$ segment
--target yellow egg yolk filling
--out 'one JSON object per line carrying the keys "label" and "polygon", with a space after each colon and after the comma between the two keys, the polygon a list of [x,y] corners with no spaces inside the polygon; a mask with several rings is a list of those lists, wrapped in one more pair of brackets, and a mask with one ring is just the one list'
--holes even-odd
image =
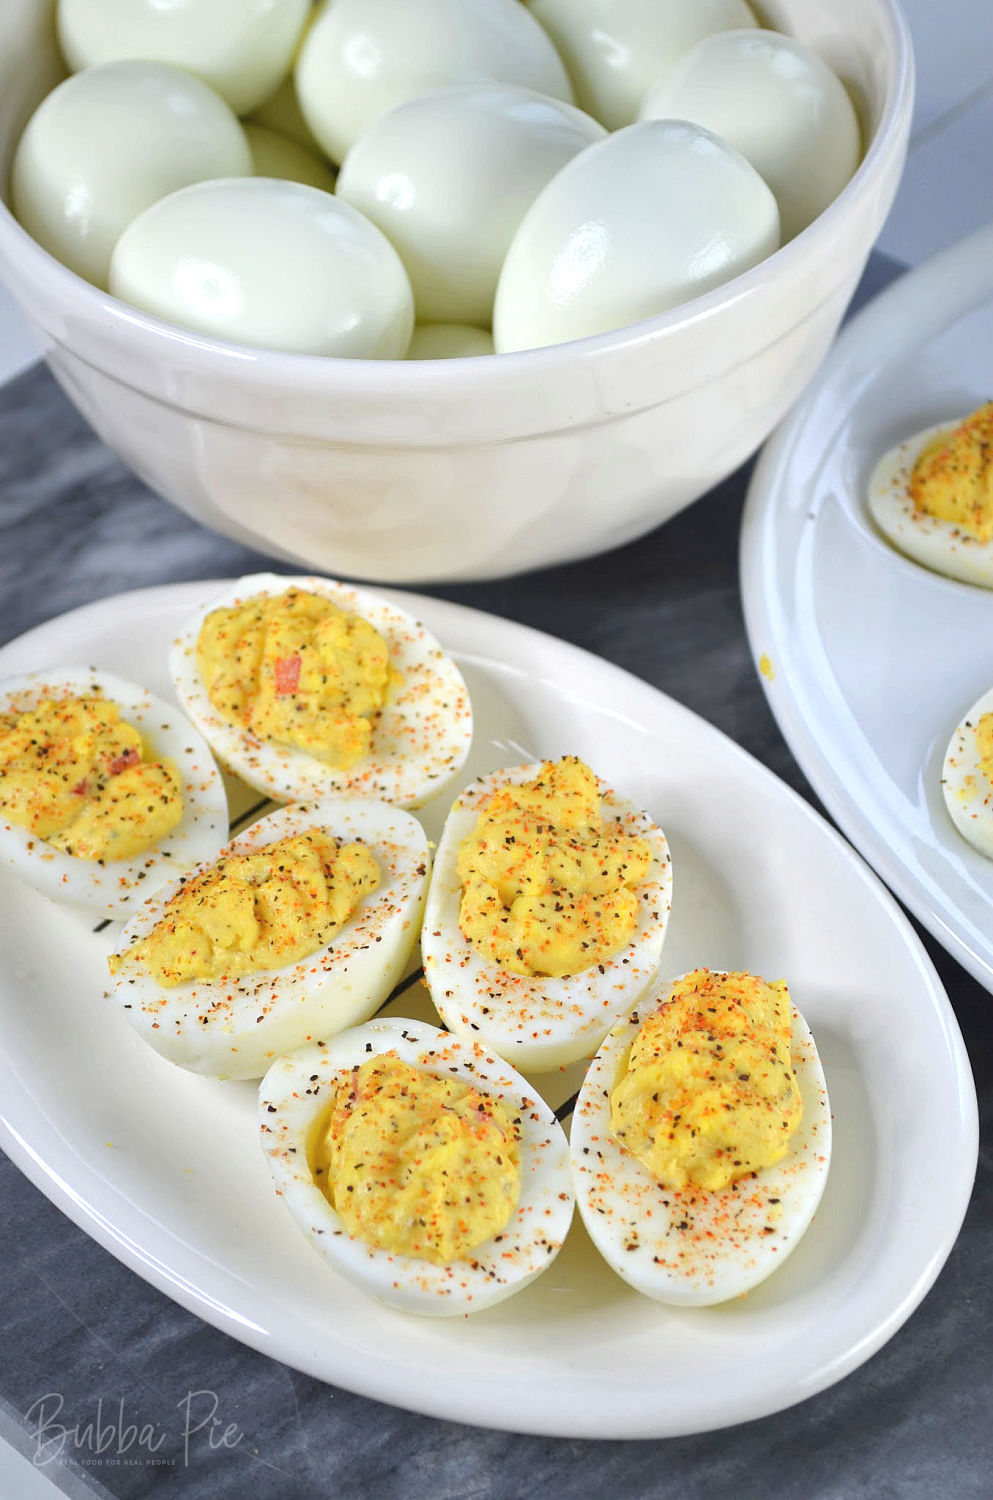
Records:
{"label": "yellow egg yolk filling", "polygon": [[981,715],[975,725],[975,731],[977,755],[980,766],[988,781],[993,785],[993,712]]}
{"label": "yellow egg yolk filling", "polygon": [[982,544],[993,540],[993,401],[973,412],[955,431],[942,433],[923,450],[912,471],[908,492],[915,509],[952,524]]}
{"label": "yellow egg yolk filling", "polygon": [[503,1231],[514,1214],[520,1193],[519,1123],[500,1102],[457,1079],[435,1077],[388,1053],[370,1058],[343,1078],[319,1123],[308,1156],[315,1181],[344,1222],[350,1234],[379,1249],[440,1264],[467,1259],[480,1244]]}
{"label": "yellow egg yolk filling", "polygon": [[802,1099],[791,1063],[792,1007],[785,982],[769,983],[746,973],[718,974],[698,969],[675,984],[670,999],[645,1021],[632,1044],[611,1095],[611,1131],[665,1188],[679,1190],[690,1186],[716,1191],[783,1158],[802,1117]]}
{"label": "yellow egg yolk filling", "polygon": [[234,606],[215,609],[206,618],[199,633],[196,651],[197,666],[212,705],[226,717],[247,729],[259,739],[291,747],[339,769],[349,769],[369,755],[375,718],[381,710],[392,679],[388,645],[372,624],[317,594],[291,588],[279,596],[256,596]]}
{"label": "yellow egg yolk filling", "polygon": [[293,965],[326,945],[351,918],[363,897],[380,885],[380,871],[375,856],[361,844],[340,845],[319,830],[313,829],[270,843],[255,853],[227,856],[182,886],[167,904],[167,913],[144,938],[109,960],[112,973],[117,973],[124,963],[136,963],[167,989],[187,981],[233,977]]}
{"label": "yellow egg yolk filling", "polygon": [[27,712],[0,715],[0,812],[8,821],[27,830],[69,855],[92,861],[109,862],[130,859],[153,846],[176,827],[184,814],[180,780],[170,763],[145,759],[140,732],[121,718],[117,704],[95,695],[43,701]]}
{"label": "yellow egg yolk filling", "polygon": [[457,866],[462,888],[459,925],[464,936],[489,962],[520,975],[570,976],[610,958],[630,941],[639,923],[636,887],[646,879],[653,858],[648,841],[625,830],[619,821],[604,821],[596,776],[580,759],[569,757],[544,764],[535,780],[502,788],[487,801],[473,829],[459,847]]}

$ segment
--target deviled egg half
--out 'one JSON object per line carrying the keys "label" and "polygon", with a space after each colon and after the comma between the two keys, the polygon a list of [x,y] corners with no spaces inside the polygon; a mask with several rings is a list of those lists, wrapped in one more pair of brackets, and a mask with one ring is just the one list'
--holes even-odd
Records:
{"label": "deviled egg half", "polygon": [[216,864],[202,866],[146,904],[125,929],[110,963],[115,995],[131,1025],[162,1055],[193,1072],[228,1078],[259,1078],[278,1055],[350,1027],[375,1013],[404,972],[419,932],[430,862],[427,840],[417,819],[400,809],[361,796],[290,805],[259,820],[224,847]]}
{"label": "deviled egg half", "polygon": [[956,727],[947,749],[942,770],[942,791],[948,812],[958,831],[985,857],[993,859],[993,689],[989,689],[973,704]]}
{"label": "deviled egg half", "polygon": [[423,1022],[384,1017],[278,1059],[262,1081],[259,1098],[260,1140],[279,1196],[308,1240],[335,1270],[372,1296],[403,1311],[429,1315],[459,1315],[483,1310],[525,1287],[553,1262],[570,1227],[574,1204],[565,1134],[549,1108],[514,1069],[475,1039],[458,1039]]}
{"label": "deviled egg half", "polygon": [[637,1004],[657,980],[671,902],[671,860],[665,836],[646,814],[598,779],[582,761],[567,756],[559,761],[503,769],[475,781],[453,804],[438,847],[422,935],[425,977],[443,1024],[459,1036],[478,1039],[520,1068],[537,1072],[551,1070],[591,1055],[616,1019]]}
{"label": "deviled egg half", "polygon": [[357,793],[407,807],[417,807],[443,790],[466,761],[472,738],[472,709],[462,675],[434,638],[415,618],[371,593],[319,577],[285,577],[263,573],[238,580],[192,618],[172,646],[171,665],[176,691],[184,708],[222,760],[252,786],[281,802],[320,798],[337,793]]}
{"label": "deviled egg half", "polygon": [[920,431],[884,454],[870,475],[867,503],[878,528],[899,551],[923,566],[957,580],[993,589],[993,401],[960,420],[938,424]]}
{"label": "deviled egg half", "polygon": [[594,1245],[617,1274],[644,1295],[664,1303],[691,1306],[715,1304],[747,1293],[781,1265],[809,1226],[825,1186],[831,1155],[831,1117],[823,1072],[813,1038],[782,983],[768,985],[753,975],[697,971],[672,982],[613,1028],[594,1059],[579,1094],[571,1127],[570,1150],[579,1209]]}
{"label": "deviled egg half", "polygon": [[218,851],[228,834],[228,812],[222,781],[209,748],[177,708],[130,681],[91,667],[66,667],[16,676],[0,683],[0,862],[49,898],[111,918],[126,916],[157,888]]}

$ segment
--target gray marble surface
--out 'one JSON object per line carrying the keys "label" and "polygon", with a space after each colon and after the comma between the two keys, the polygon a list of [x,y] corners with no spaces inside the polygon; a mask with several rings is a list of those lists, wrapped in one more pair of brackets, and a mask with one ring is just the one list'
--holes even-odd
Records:
{"label": "gray marble surface", "polygon": [[[929,939],[925,939],[956,1009],[976,1074],[984,1140],[976,1188],[962,1234],[935,1287],[903,1329],[867,1364],[836,1386],[790,1411],[728,1431],[667,1442],[591,1442],[536,1438],[459,1426],[395,1410],[320,1383],[239,1344],[171,1302],[94,1244],[0,1156],[0,1179],[5,1231],[0,1259],[0,1435],[33,1454],[40,1397],[60,1393],[63,1425],[94,1419],[99,1399],[109,1421],[123,1399],[127,1421],[168,1434],[157,1461],[103,1458],[69,1444],[45,1471],[72,1495],[230,1497],[443,1500],[447,1497],[679,1497],[794,1497],[932,1500],[936,1496],[988,1497],[993,1491],[993,1178],[989,1149],[993,1108],[993,1001]],[[737,584],[737,532],[746,476],[741,473],[653,536],[598,560],[511,580],[432,591],[569,638],[640,675],[712,721],[808,797],[812,795],[768,712],[746,648]],[[262,559],[203,530],[145,490],[93,436],[40,366],[0,391],[0,639],[5,640],[66,609],[128,587],[251,571]],[[215,1393],[218,1419],[243,1435],[236,1448],[211,1447],[200,1434],[183,1463],[181,1402],[198,1390]],[[877,256],[862,287],[862,298],[895,272]],[[207,1413],[205,1396],[191,1408],[194,1420]]]}

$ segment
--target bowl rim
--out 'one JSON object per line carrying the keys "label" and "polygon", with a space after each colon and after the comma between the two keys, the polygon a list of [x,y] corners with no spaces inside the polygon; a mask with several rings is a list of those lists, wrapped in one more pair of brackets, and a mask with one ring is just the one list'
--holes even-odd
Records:
{"label": "bowl rim", "polygon": [[[886,91],[876,130],[852,178],[822,213],[790,241],[733,280],[651,318],[572,341],[518,351],[430,360],[386,360],[289,352],[236,343],[183,327],[139,310],[100,289],[61,263],[22,228],[6,202],[0,199],[0,265],[15,266],[19,277],[48,288],[47,296],[71,300],[94,321],[142,349],[142,358],[150,362],[180,348],[191,350],[218,375],[271,388],[274,383],[301,393],[327,395],[342,387],[352,397],[432,398],[463,387],[471,369],[476,391],[505,386],[508,377],[550,375],[568,361],[601,362],[665,338],[675,330],[699,327],[728,307],[755,299],[784,274],[796,274],[812,250],[835,239],[854,205],[875,194],[877,174],[909,128],[914,96],[914,55],[908,24],[898,0],[872,0],[889,39]],[[16,284],[10,290],[19,301]]]}

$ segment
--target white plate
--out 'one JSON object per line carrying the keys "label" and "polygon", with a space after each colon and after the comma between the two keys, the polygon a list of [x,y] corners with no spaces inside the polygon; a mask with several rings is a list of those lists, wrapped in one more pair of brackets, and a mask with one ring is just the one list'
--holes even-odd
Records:
{"label": "white plate", "polygon": [[756,661],[768,657],[762,686],[791,749],[833,817],[883,878],[931,932],[988,989],[993,989],[993,863],[975,852],[954,829],[941,796],[940,777],[945,750],[955,726],[979,695],[993,685],[993,591],[943,578],[902,557],[875,529],[864,501],[867,478],[878,457],[912,432],[973,410],[993,394],[993,236],[993,225],[936,256],[883,292],[847,326],[807,394],[767,446],[752,479],[742,529],[741,578],[747,628]]}
{"label": "white plate", "polygon": [[[145,1046],[103,994],[111,932],[99,934],[6,877],[0,887],[0,1139],[14,1160],[50,1198],[116,1256],[185,1306],[248,1344],[318,1377],[383,1400],[450,1419],[552,1435],[638,1437],[684,1434],[759,1417],[808,1397],[859,1365],[897,1329],[927,1291],[952,1246],[968,1201],[978,1148],[976,1098],[960,1034],[934,969],[896,905],[849,847],[796,795],[712,727],[637,679],[569,645],[517,625],[429,599],[389,595],[423,618],[460,661],[474,698],[478,736],[465,778],[520,758],[576,752],[655,816],[671,838],[675,900],[665,965],[674,974],[700,964],[786,976],[814,1032],[825,1064],[835,1118],[834,1160],[821,1210],[807,1236],[778,1274],[744,1301],[712,1310],[667,1309],[641,1298],[600,1262],[577,1220],[555,1265],[520,1296],[467,1320],[416,1320],[361,1298],[315,1256],[275,1197],[256,1137],[253,1085],[217,1082],[181,1072]],[[167,696],[166,645],[183,619],[221,586],[199,583],[150,590],[103,601],[53,621],[0,651],[0,675],[82,658],[139,680]],[[557,1105],[570,1081],[555,1076],[542,1090]]]}

